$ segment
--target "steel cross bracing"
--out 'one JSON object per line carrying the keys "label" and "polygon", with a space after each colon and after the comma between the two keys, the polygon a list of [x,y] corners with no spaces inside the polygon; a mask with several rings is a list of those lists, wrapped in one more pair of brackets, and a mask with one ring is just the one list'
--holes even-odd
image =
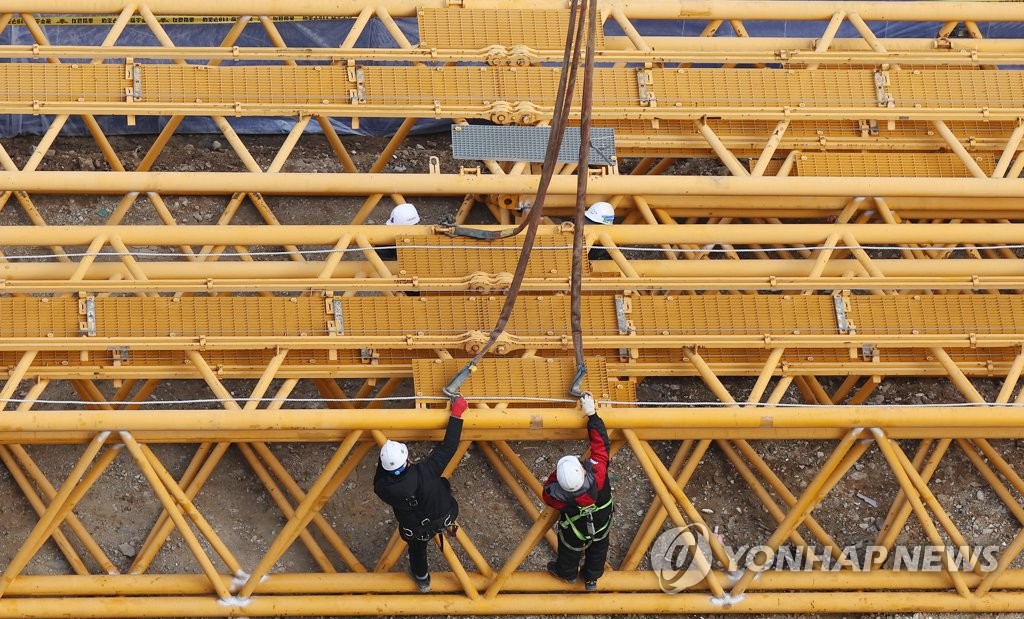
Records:
{"label": "steel cross bracing", "polygon": [[[732,223],[768,224],[807,218],[862,223],[1018,221],[1024,185],[1018,178],[878,177],[719,177],[662,175],[677,159],[654,160],[646,157],[630,175],[594,175],[589,183],[591,199],[606,198],[625,214],[624,223],[672,225],[676,217],[685,218],[675,223],[725,224]],[[171,209],[181,200],[170,196],[231,195],[216,223],[232,223],[244,205],[251,206],[258,216],[272,226],[279,222],[274,210],[288,209],[287,195],[363,197],[351,221],[357,224],[365,222],[387,195],[395,202],[426,197],[446,196],[463,198],[455,219],[462,223],[476,204],[483,203],[499,223],[510,223],[522,213],[513,206],[531,198],[537,189],[539,176],[531,174],[480,174],[478,169],[463,169],[457,174],[378,173],[346,174],[204,172],[122,172],[114,173],[27,171],[0,172],[0,186],[25,188],[9,193],[22,201],[28,221],[43,226],[47,211],[75,194],[125,195],[108,215],[88,213],[89,219],[97,223],[120,224],[143,194],[161,221],[168,224],[180,223]],[[553,176],[546,207],[552,216],[570,214],[576,177],[567,173]],[[10,217],[19,223],[26,220],[16,214]]]}
{"label": "steel cross bracing", "polygon": [[[161,170],[160,157],[187,115],[211,116],[250,177],[282,170],[299,142],[325,139],[337,158],[336,169],[350,174],[337,182],[337,193],[363,194],[364,202],[351,221],[366,222],[379,202],[417,196],[416,190],[363,193],[363,172],[381,173],[419,117],[542,124],[550,110],[554,72],[539,63],[559,57],[565,6],[523,1],[510,8],[489,3],[352,3],[327,9],[316,3],[287,7],[288,16],[310,14],[355,20],[336,48],[292,48],[273,20],[282,10],[273,3],[211,6],[153,2],[143,4],[26,2],[0,7],[0,27],[28,29],[34,45],[0,47],[0,55],[25,61],[0,65],[7,75],[5,112],[56,115],[33,153],[21,159],[0,151],[0,163],[6,171],[47,169],[48,152],[61,145],[69,116],[81,114],[111,172]],[[633,169],[634,176],[664,175],[680,156],[714,156],[735,176],[1018,177],[1024,163],[1018,154],[1023,133],[1017,72],[991,69],[1018,63],[1024,46],[1018,39],[985,39],[988,24],[1022,21],[1022,9],[1012,3],[944,3],[940,11],[931,3],[800,3],[687,3],[683,2],[601,3],[601,15],[608,29],[625,34],[600,36],[598,78],[604,97],[595,102],[596,121],[617,128],[620,156],[645,156]],[[727,197],[692,197],[684,193],[652,201],[632,191],[608,196],[633,220],[653,223],[673,217],[763,217],[759,209],[774,209],[773,217],[838,217],[848,204],[806,192],[782,205],[773,190],[768,199],[736,205]],[[359,118],[402,117],[406,121],[369,170],[359,170],[329,118]],[[886,206],[869,206],[853,215],[883,220],[929,217],[932,208],[947,207],[942,214],[996,217],[1013,208],[995,201],[980,211],[981,194],[972,191],[967,199],[941,199],[924,206],[917,197],[893,198]],[[97,114],[120,114],[130,123],[141,114],[171,114],[168,124],[141,158],[118,152],[95,119]],[[258,161],[228,118],[245,115],[283,115],[295,118],[291,132],[271,161]],[[467,203],[479,196],[502,224],[517,218],[515,207],[530,195],[503,193],[490,176],[531,176],[531,166],[485,161]],[[164,23],[190,9],[195,16],[231,16],[240,13],[218,48],[182,48]],[[100,45],[69,47],[49,44],[50,15],[64,10],[111,25]],[[812,40],[748,36],[748,24],[777,19],[820,21],[821,36]],[[21,177],[5,180],[0,207],[14,198],[34,224],[46,222],[46,211],[32,195],[61,185],[44,179],[41,190]],[[163,222],[172,223],[179,217],[161,191],[131,189],[105,219],[120,224],[137,202],[148,203]],[[645,37],[635,20],[709,20],[700,37]],[[267,223],[277,222],[276,206],[248,187],[234,193],[219,221],[230,223],[243,205],[251,204]],[[886,20],[941,22],[934,39],[888,39],[877,35]],[[397,49],[361,48],[360,35],[373,20],[394,38]],[[421,43],[415,45],[396,24],[396,18],[417,18]],[[153,46],[119,46],[126,29],[153,38]],[[268,42],[267,47],[238,47],[239,36],[257,29]],[[113,174],[100,174],[85,183],[102,187]],[[307,135],[313,118],[326,137]],[[565,212],[564,201],[555,197],[553,213]],[[384,59],[400,62],[386,67],[371,64]],[[257,80],[264,86],[255,91],[244,86]],[[638,177],[632,187],[646,189]]]}
{"label": "steel cross bracing", "polygon": [[[528,419],[511,411],[479,410],[469,419],[465,449],[481,454],[516,498],[521,541],[511,554],[482,551],[471,540],[487,534],[489,508],[465,507],[458,541],[444,546],[451,571],[434,571],[434,594],[424,599],[404,575],[390,572],[402,548],[378,529],[380,554],[357,556],[348,545],[366,526],[343,506],[357,504],[359,487],[346,482],[383,437],[420,438],[437,435],[421,429],[441,427],[444,414],[389,410],[385,417],[369,411],[244,410],[232,399],[225,400],[226,411],[129,412],[95,394],[93,410],[75,411],[73,422],[53,413],[9,412],[0,417],[0,437],[29,422],[37,429],[30,441],[86,443],[68,476],[50,481],[35,464],[23,432],[5,440],[0,454],[40,516],[0,579],[0,615],[63,616],[70,603],[78,616],[182,616],[459,613],[468,614],[659,612],[822,612],[891,611],[1005,611],[1019,609],[1021,541],[1019,495],[1023,483],[1014,465],[1017,449],[1000,438],[1020,426],[1020,408],[910,408],[896,416],[858,407],[820,408],[811,420],[806,411],[767,411],[738,404],[728,409],[668,409],[644,416],[644,409],[604,410],[621,458],[631,451],[647,476],[647,497],[622,497],[620,508],[648,510],[639,530],[619,532],[616,542],[628,547],[601,581],[603,594],[582,594],[540,572],[530,550],[543,545],[553,517],[537,508],[535,473],[507,439],[542,439],[579,435],[579,412],[535,408]],[[812,544],[824,548],[807,570],[758,572],[758,564],[733,566],[721,541],[711,537],[711,572],[689,591],[666,596],[653,573],[637,567],[663,522],[723,525],[729,516],[707,512],[688,482],[721,467],[740,506],[766,523],[757,541],[774,551]],[[102,541],[90,535],[91,518],[71,515],[113,468],[139,470],[155,507],[166,510],[130,565],[107,555]],[[875,511],[885,521],[865,538],[875,546],[889,549],[895,540],[919,539],[941,549],[934,571],[907,574],[880,562],[855,571],[851,562],[856,548],[848,530],[824,527],[821,517],[855,492],[863,469],[887,481],[889,490]],[[281,530],[258,545],[203,516],[211,501],[201,490],[229,452],[239,451],[281,511]],[[930,480],[952,474],[981,478],[1007,515],[991,557],[969,548],[978,538],[962,505],[945,504],[926,488]],[[293,463],[275,442],[334,442],[308,491],[298,485],[281,459]],[[801,474],[773,469],[763,456],[781,438],[806,438],[820,450]],[[147,569],[173,531],[181,535],[197,566],[192,570],[150,574]],[[51,535],[68,561],[68,575],[24,575],[24,567]],[[171,473],[152,444],[168,440],[199,444],[186,472]],[[312,571],[270,571],[297,540],[307,550]],[[700,436],[676,442],[660,428],[668,420],[683,437],[692,426]],[[455,470],[456,488],[471,492]],[[325,394],[338,387],[329,380]]]}
{"label": "steel cross bracing", "polygon": [[[451,570],[434,572],[436,598],[424,601],[393,568],[402,546],[382,537],[371,555],[358,556],[349,545],[365,520],[336,505],[356,504],[359,488],[345,483],[382,439],[435,439],[444,414],[408,409],[340,414],[359,405],[342,390],[337,377],[365,378],[352,394],[371,410],[384,404],[412,373],[414,394],[423,406],[433,407],[439,384],[431,363],[472,352],[471,328],[485,329],[487,298],[441,296],[360,298],[344,294],[366,288],[357,276],[375,272],[396,291],[420,289],[444,262],[444,276],[498,293],[514,251],[457,244],[424,228],[281,226],[195,229],[85,228],[50,229],[39,239],[13,228],[3,232],[6,247],[42,262],[8,261],[11,276],[22,266],[58,267],[76,298],[11,297],[3,300],[4,344],[13,354],[0,397],[14,407],[0,417],[3,462],[40,516],[0,578],[0,613],[45,616],[60,612],[54,596],[73,597],[78,613],[100,616],[140,614],[123,599],[144,594],[146,613],[157,615],[376,614],[564,612],[546,602],[562,585],[541,573],[529,550],[543,543],[552,515],[538,509],[536,476],[509,442],[579,438],[580,414],[559,402],[563,383],[550,368],[567,345],[536,320],[565,315],[563,297],[548,296],[546,306],[529,307],[528,350],[509,337],[504,366],[488,359],[466,389],[476,406],[466,436],[513,495],[523,531],[513,552],[484,551],[472,541],[487,537],[490,509],[464,508],[458,554],[446,544]],[[647,508],[645,522],[621,535],[622,550],[602,584],[612,595],[600,612],[746,611],[875,609],[1002,610],[1018,608],[1020,536],[1018,448],[1000,439],[1018,437],[1022,336],[1016,295],[908,295],[911,284],[882,276],[870,245],[904,246],[907,256],[884,264],[926,262],[932,275],[966,261],[975,269],[1014,258],[989,252],[984,243],[1010,245],[1021,239],[1015,225],[785,225],[768,231],[752,226],[617,226],[602,234],[609,246],[679,244],[713,252],[704,242],[713,236],[736,251],[757,243],[805,245],[810,278],[820,277],[834,258],[903,293],[868,296],[650,296],[647,283],[622,253],[607,286],[592,276],[591,325],[610,324],[609,331],[588,334],[587,343],[615,350],[596,383],[615,442],[637,458],[650,486],[619,501],[622,509]],[[859,572],[849,563],[848,530],[828,530],[817,519],[856,487],[858,465],[892,481],[872,544],[887,548],[914,535],[934,546],[969,546],[978,535],[964,523],[963,506],[944,505],[924,486],[955,457],[967,457],[1007,512],[1007,548],[985,561],[948,560],[938,572],[906,574],[885,563]],[[752,581],[714,541],[711,574],[688,592],[666,596],[653,573],[638,567],[664,522],[719,525],[687,483],[717,465],[743,483],[729,488],[741,510],[764,509],[764,544],[772,548],[818,545],[826,549],[806,572],[769,572]],[[70,515],[116,463],[139,468],[157,506],[172,514],[158,519],[130,565],[114,559],[89,526],[88,510]],[[237,450],[283,514],[281,533],[238,540],[208,515],[200,490]],[[176,286],[147,276],[155,265],[224,292],[260,289],[259,274],[292,255],[276,252],[269,263],[238,261],[246,249],[267,244],[329,251],[310,265],[334,297],[200,297],[174,295]],[[861,406],[877,387],[902,374],[943,376],[969,407],[887,409]],[[615,396],[631,377],[695,375],[722,408],[630,408],[638,396]],[[339,443],[305,491],[273,443],[312,441]],[[167,410],[153,401],[162,380],[199,377],[210,390],[205,404],[227,410]],[[48,479],[23,444],[89,443],[66,480]],[[768,455],[775,441],[812,440],[821,454],[805,472],[781,471]],[[180,534],[198,567],[147,573],[173,530]],[[68,563],[68,575],[21,575],[51,535]],[[663,308],[676,302],[700,306],[714,325],[671,328]],[[150,444],[197,444],[191,464],[173,473]],[[564,280],[564,257],[540,250],[534,282]],[[179,245],[239,246],[209,265],[190,261]],[[500,395],[530,368],[532,404]],[[296,540],[306,549],[305,569],[275,570]],[[247,267],[250,281],[216,283],[216,265]],[[734,395],[722,380],[739,374],[758,377],[748,396]],[[295,410],[302,387],[312,387],[327,410]],[[102,295],[113,275],[147,298]],[[398,244],[398,264],[380,263],[373,246]],[[542,230],[542,247],[565,246],[564,229]],[[84,410],[54,411],[70,387]],[[39,251],[55,243],[69,248],[67,265]],[[355,246],[365,262],[339,271],[347,248]],[[976,260],[950,259],[952,249],[971,243]],[[764,351],[741,362],[726,350]],[[921,441],[911,455],[895,439]],[[814,409],[786,408],[791,398],[802,399]],[[1019,275],[991,288],[1020,287]],[[537,381],[539,362],[555,384]],[[386,367],[396,353],[412,365]],[[4,281],[14,295],[21,289],[15,276]],[[576,612],[598,612],[586,598]],[[863,332],[874,341],[863,359]],[[466,316],[465,330],[445,317]],[[381,333],[383,315],[397,330]],[[916,347],[922,354],[916,361],[902,354]],[[495,273],[472,271],[484,260]],[[957,333],[951,314],[967,321]],[[729,324],[737,309],[749,318]],[[123,318],[145,316],[137,328]],[[259,378],[243,388],[237,377]],[[772,289],[773,275],[758,287]],[[967,376],[989,376],[985,385]]]}
{"label": "steel cross bracing", "polygon": [[[552,515],[538,509],[536,475],[519,453],[530,441],[580,437],[580,415],[560,397],[570,366],[563,337],[566,229],[546,226],[531,266],[536,299],[525,299],[529,322],[513,319],[499,357],[485,362],[465,391],[475,404],[462,448],[481,454],[508,490],[522,530],[512,553],[487,550],[471,541],[489,535],[491,504],[464,508],[458,554],[446,544],[449,569],[435,571],[435,598],[420,598],[404,575],[391,573],[402,546],[346,509],[368,490],[347,482],[383,438],[436,439],[445,414],[430,412],[448,372],[436,369],[471,351],[497,306],[493,302],[516,255],[514,242],[495,248],[436,235],[431,228],[326,227],[54,228],[42,243],[21,229],[0,230],[10,254],[0,308],[7,372],[0,399],[14,408],[0,415],[0,457],[39,517],[0,576],[0,615],[63,613],[69,594],[81,616],[140,616],[422,613],[617,612],[860,610],[1001,610],[1018,608],[1021,522],[1017,447],[1000,439],[1018,436],[1024,312],[1015,295],[952,295],[958,278],[980,292],[1020,289],[1017,269],[996,283],[977,277],[989,266],[1018,260],[995,249],[1019,245],[1023,234],[1013,225],[841,225],[795,226],[618,226],[591,237],[613,252],[613,265],[591,265],[588,343],[605,354],[591,377],[622,458],[631,452],[648,479],[642,492],[621,490],[620,508],[648,514],[641,524],[617,538],[622,548],[601,586],[609,595],[548,600],[565,587],[542,573],[530,550],[545,543]],[[772,549],[812,545],[826,548],[805,572],[769,571],[751,580],[758,566],[732,565],[724,546],[712,540],[711,573],[691,590],[669,597],[641,561],[665,522],[729,526],[724,516],[704,512],[701,490],[688,484],[712,469],[726,472],[737,507],[764,520],[762,543]],[[856,490],[861,469],[889,480],[890,495],[877,498],[883,523],[865,539],[882,548],[909,541],[960,548],[978,540],[960,507],[942,503],[925,484],[965,458],[1004,508],[995,557],[941,554],[936,572],[908,572],[884,563],[854,571],[847,527],[827,528],[820,516]],[[736,253],[763,243],[791,247],[789,259],[748,261],[760,268],[806,268],[799,289],[840,293],[787,296],[650,295],[689,278],[659,281],[658,267],[674,268],[678,259],[629,260],[623,253],[664,246],[692,247],[708,258],[720,243]],[[81,503],[117,467],[138,468],[160,515],[130,565],[112,552]],[[239,453],[282,513],[280,532],[240,538],[212,518],[203,486]],[[878,387],[906,374],[942,376],[955,394],[944,406],[888,409],[863,405]],[[632,381],[640,377],[698,376],[715,407],[636,408]],[[304,490],[278,442],[337,442]],[[88,443],[69,475],[46,476],[25,444]],[[290,289],[317,294],[286,297],[180,296],[180,290],[223,292],[284,290],[292,269],[263,284],[260,280],[300,255],[309,277]],[[157,396],[162,380],[199,378],[209,391],[201,410],[165,410],[181,400]],[[784,470],[770,455],[777,440],[812,440],[821,452],[804,471]],[[180,534],[196,567],[148,573],[173,530]],[[66,575],[22,573],[51,536],[67,562]],[[172,473],[155,446],[165,442],[196,444],[190,464]],[[23,297],[20,274],[33,271],[40,290],[80,292],[72,297]],[[214,263],[196,263],[184,247],[236,247]],[[349,547],[356,534],[378,537],[378,554],[360,556]],[[421,408],[375,410],[409,389]],[[919,264],[921,279],[903,281],[880,270]],[[757,377],[745,397],[724,383],[731,376]],[[398,245],[398,264],[380,262],[374,246]],[[282,555],[299,540],[305,551],[282,572]],[[770,273],[750,290],[773,291],[780,281]],[[341,376],[363,379],[348,395],[337,381]],[[45,248],[51,242],[66,247],[65,264]],[[526,390],[535,401],[521,401],[500,387]],[[262,256],[255,246],[294,247]],[[953,257],[959,246],[970,246],[972,258]],[[321,409],[296,395],[311,390]],[[359,263],[341,259],[349,248],[361,256]],[[836,265],[845,269],[837,280],[824,277]],[[355,297],[350,293],[375,290],[384,297]],[[686,265],[715,265],[716,260],[685,260]],[[677,322],[676,305],[693,308]],[[419,298],[385,295],[419,290]],[[880,295],[842,295],[851,288]],[[139,327],[124,318],[146,315]],[[131,290],[141,297],[106,296]],[[726,278],[717,289],[739,288]],[[815,408],[786,407],[801,400]]]}
{"label": "steel cross bracing", "polygon": [[[643,474],[615,481],[620,513],[603,594],[586,595],[543,574],[552,520],[536,497],[548,464],[532,458],[547,441],[582,438],[580,412],[563,395],[572,368],[566,323],[569,227],[543,226],[516,315],[464,391],[473,404],[453,478],[463,506],[459,539],[445,546],[431,597],[422,597],[396,566],[403,548],[366,500],[375,444],[387,439],[436,440],[444,421],[439,388],[486,339],[518,254],[518,244],[449,239],[445,227],[360,227],[390,201],[457,196],[459,224],[479,201],[501,225],[511,223],[538,187],[535,166],[491,160],[427,174],[394,174],[388,166],[419,118],[543,125],[550,112],[552,70],[540,64],[560,57],[567,10],[554,2],[352,2],[136,3],[25,1],[0,4],[0,30],[26,28],[35,45],[5,47],[3,112],[53,115],[47,133],[23,155],[9,139],[0,144],[0,209],[15,200],[0,231],[0,451],[2,496],[25,496],[7,504],[0,556],[0,616],[109,616],[567,613],[1017,611],[1024,609],[1020,378],[1024,365],[1020,212],[1023,126],[1018,74],[997,67],[1020,63],[1024,41],[982,37],[990,22],[1024,22],[1024,6],[1012,3],[601,2],[599,123],[616,129],[619,156],[642,160],[590,170],[589,199],[609,198],[626,225],[586,230],[587,244],[605,247],[609,257],[585,264],[588,382],[611,429],[617,465]],[[665,523],[708,525],[711,572],[684,593],[666,596],[646,559]],[[186,116],[211,116],[235,160],[209,172],[174,173],[163,159]],[[330,119],[405,118],[370,167],[358,167]],[[274,23],[280,13],[346,18],[353,26],[332,48],[293,47]],[[63,148],[70,115],[81,115],[109,171],[55,172],[49,152]],[[291,196],[355,197],[343,209],[354,225],[280,226]],[[250,205],[267,226],[183,226],[178,200],[184,195],[229,196],[217,224],[230,224]],[[730,545],[818,549],[807,570],[765,570],[729,558]],[[148,150],[105,136],[98,114],[171,116]],[[172,15],[229,17],[231,25],[219,47],[184,48],[168,24]],[[149,533],[125,554],[94,502],[110,483],[132,494],[115,508]],[[228,118],[282,114],[294,123],[278,150],[265,157]],[[60,12],[111,25],[99,46],[52,46],[46,34]],[[120,195],[108,212],[85,214],[95,226],[40,228],[65,199]],[[898,545],[938,548],[932,570],[907,570],[877,553],[855,568],[856,549],[874,545],[894,555]],[[780,18],[819,21],[822,35],[813,39],[750,37],[747,25]],[[336,159],[329,174],[284,174],[296,148],[324,141]],[[645,19],[708,20],[700,37],[649,37],[639,32]],[[553,180],[548,214],[569,214],[578,170],[567,164]],[[933,39],[880,38],[886,20],[941,22]],[[398,49],[360,48],[358,40],[372,20],[389,32]],[[714,157],[726,177],[687,176],[683,156]],[[247,531],[238,524],[272,501],[280,515],[274,527]],[[692,392],[671,403],[652,384],[683,379]],[[164,226],[124,227],[147,202]],[[519,545],[495,544],[495,512],[511,515],[503,535]],[[126,29],[153,38],[154,46],[119,46]],[[398,18],[418,19],[418,46],[398,28]],[[254,30],[269,42],[264,48],[235,45]],[[381,246],[397,246],[397,262],[380,260]],[[482,484],[507,494],[480,502]],[[51,466],[61,444],[70,468]],[[930,381],[923,395],[906,377]]]}
{"label": "steel cross bracing", "polygon": [[[0,284],[6,293],[43,292],[102,292],[339,291],[349,295],[359,291],[502,292],[519,252],[516,239],[497,244],[448,237],[444,226],[277,226],[106,226],[47,227],[43,234],[31,227],[0,227],[0,244],[7,250],[0,268]],[[638,225],[586,228],[587,245],[607,248],[610,258],[588,261],[587,291],[728,291],[801,292],[809,290],[910,291],[1011,291],[1023,289],[1018,252],[1024,241],[1022,224],[1003,223],[917,224],[775,224]],[[532,260],[526,290],[564,292],[568,274],[568,228],[548,225],[539,227],[539,248]],[[398,246],[398,263],[382,261],[376,249]],[[52,244],[66,249],[54,254]]]}

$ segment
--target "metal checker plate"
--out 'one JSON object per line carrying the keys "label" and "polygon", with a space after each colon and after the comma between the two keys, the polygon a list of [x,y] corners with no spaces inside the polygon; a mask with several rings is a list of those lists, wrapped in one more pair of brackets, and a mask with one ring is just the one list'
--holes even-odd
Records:
{"label": "metal checker plate", "polygon": [[[271,298],[245,297],[201,298],[197,297],[176,299],[162,297],[158,298],[97,298],[97,335],[103,337],[165,337],[172,333],[178,336],[221,336],[256,337],[322,335],[326,332],[327,315],[324,310],[323,300],[318,298],[280,297]],[[145,320],[133,320],[132,317],[145,317]]]}
{"label": "metal checker plate", "polygon": [[[940,153],[900,153],[898,157],[885,153],[805,153],[796,159],[797,176],[853,177],[971,177],[971,173],[956,155]],[[974,156],[976,162],[987,175],[991,175],[996,163],[992,154],[983,154]]]}
{"label": "metal checker plate", "polygon": [[101,103],[123,102],[125,98],[125,89],[131,82],[125,79],[124,65],[106,64],[94,65],[26,63],[0,63],[0,80],[3,84],[0,101],[33,101]]}
{"label": "metal checker plate", "polygon": [[153,64],[145,66],[142,73],[144,100],[150,102],[185,103],[221,103],[301,105],[318,105],[348,103],[350,84],[346,67],[312,66],[255,66],[223,67],[164,65]]}
{"label": "metal checker plate", "polygon": [[51,334],[55,337],[75,337],[79,335],[79,323],[82,318],[78,312],[79,306],[77,299],[65,298],[46,299],[28,297],[0,299],[0,338],[25,337],[44,337]]}
{"label": "metal checker plate", "polygon": [[[487,402],[500,402],[518,397],[531,398],[569,398],[567,391],[575,375],[575,361],[571,358],[485,358],[461,388],[461,393],[468,398],[484,397]],[[428,397],[441,394],[442,390],[465,365],[463,360],[417,360],[412,363],[416,396]],[[583,383],[583,389],[592,392],[597,399],[610,399],[611,389],[604,359],[594,357],[585,359],[588,371]],[[522,406],[553,406],[576,407],[576,402],[531,402],[523,401]],[[443,402],[425,399],[422,403],[441,406]],[[625,400],[623,393],[618,393],[616,399]],[[617,393],[625,390],[617,387]]]}
{"label": "metal checker plate", "polygon": [[639,297],[633,301],[633,315],[638,335],[713,335],[789,334],[797,333],[812,334],[835,333],[836,321],[831,298],[824,296],[717,296],[704,295],[692,297]]}
{"label": "metal checker plate", "polygon": [[[560,74],[559,69],[548,67],[482,67],[365,66],[366,104],[388,106],[434,106],[442,109],[450,107],[487,106],[497,102],[528,102],[539,107],[554,106]],[[594,104],[595,108],[639,106],[639,96],[635,70],[610,68],[594,72]],[[582,80],[578,80],[573,98],[573,105],[579,106],[582,89]]]}
{"label": "metal checker plate", "polygon": [[1024,76],[1018,71],[964,71],[931,70],[927,71],[895,71],[890,73],[891,85],[890,91],[898,107],[909,108],[919,107],[930,108],[1019,108],[1024,87]]}
{"label": "metal checker plate", "polygon": [[673,105],[678,103],[684,106],[705,107],[743,107],[784,106],[817,108],[826,107],[861,107],[877,105],[872,73],[868,71],[797,71],[765,69],[652,69],[653,83],[651,87],[658,97],[659,105]]}
{"label": "metal checker plate", "polygon": [[[452,150],[454,159],[477,160],[544,162],[551,131],[551,127],[469,125],[452,125]],[[591,165],[614,165],[615,149],[614,129],[593,127],[591,131],[589,156]],[[570,163],[578,161],[580,145],[580,128],[567,126],[557,158],[559,163]]]}
{"label": "metal checker plate", "polygon": [[[346,319],[346,335],[361,337],[377,335],[383,337],[416,334],[446,335],[461,334],[474,329],[488,333],[495,323],[504,303],[504,297],[496,296],[449,297],[445,296],[423,296],[417,297],[373,298],[343,298],[343,309]],[[522,337],[559,336],[569,333],[569,298],[563,295],[555,296],[549,295],[535,296],[521,295],[506,328],[507,333]],[[581,309],[585,319],[583,325],[585,335],[610,335],[618,333],[613,299],[587,296],[582,299]]]}
{"label": "metal checker plate", "polygon": [[968,334],[1024,334],[1024,299],[1018,295],[967,295],[915,297],[907,295],[885,297],[857,297],[850,300],[851,307],[848,315],[857,327],[859,334]]}

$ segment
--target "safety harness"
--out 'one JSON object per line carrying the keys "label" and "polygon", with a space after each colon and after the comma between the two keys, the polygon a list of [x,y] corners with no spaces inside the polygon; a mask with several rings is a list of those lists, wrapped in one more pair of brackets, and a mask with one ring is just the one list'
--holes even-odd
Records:
{"label": "safety harness", "polygon": [[[608,535],[614,509],[614,501],[610,496],[604,504],[597,504],[600,491],[591,483],[585,492],[580,495],[586,494],[594,499],[594,503],[584,506],[578,506],[577,497],[566,497],[576,504],[577,514],[569,515],[563,512],[559,520],[558,533],[561,542],[576,550],[583,550],[593,542],[602,540]],[[595,516],[606,509],[610,510],[606,522],[599,527],[595,524]],[[590,474],[592,468],[588,461],[584,466]]]}
{"label": "safety harness", "polygon": [[[403,498],[404,503],[420,520],[419,524],[412,527],[399,527],[400,536],[407,542],[413,540],[425,542],[446,531],[453,536],[458,529],[451,512],[435,518],[424,515],[420,508],[418,497],[421,493],[422,476],[420,477],[415,494]],[[444,484],[450,488],[450,484],[447,479],[442,477]]]}
{"label": "safety harness", "polygon": [[[607,502],[602,505],[594,504],[579,508],[579,512],[573,516],[562,516],[558,530],[561,542],[576,550],[583,550],[593,542],[602,540],[608,535],[612,518],[610,513],[606,522],[599,528],[595,528],[594,515],[605,509],[613,509],[613,499],[609,498]],[[571,531],[574,539],[567,539],[566,531]],[[578,527],[577,523],[581,520],[583,521]],[[579,548],[575,544],[582,544]]]}

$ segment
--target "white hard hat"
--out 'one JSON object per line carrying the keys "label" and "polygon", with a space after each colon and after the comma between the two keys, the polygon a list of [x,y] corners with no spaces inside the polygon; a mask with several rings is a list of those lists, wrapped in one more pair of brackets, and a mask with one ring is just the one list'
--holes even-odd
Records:
{"label": "white hard hat", "polygon": [[561,458],[558,462],[556,468],[556,478],[560,487],[567,492],[575,492],[583,487],[585,479],[585,473],[582,465],[577,456],[568,455]]}
{"label": "white hard hat", "polygon": [[586,218],[596,223],[608,225],[613,224],[615,214],[613,205],[603,201],[599,201],[590,206],[585,213]]}
{"label": "white hard hat", "polygon": [[380,450],[380,460],[383,468],[387,471],[394,471],[404,466],[408,460],[408,450],[405,444],[391,440],[387,440]]}
{"label": "white hard hat", "polygon": [[389,218],[386,222],[387,225],[414,225],[420,222],[420,218],[419,213],[414,205],[410,203],[403,203],[394,207]]}

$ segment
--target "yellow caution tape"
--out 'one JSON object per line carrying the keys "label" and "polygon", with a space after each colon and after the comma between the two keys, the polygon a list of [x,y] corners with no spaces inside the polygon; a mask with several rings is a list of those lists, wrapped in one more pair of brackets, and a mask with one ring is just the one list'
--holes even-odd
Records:
{"label": "yellow caution tape", "polygon": [[[47,26],[84,26],[113,25],[119,17],[111,15],[62,15],[60,16],[36,17],[35,22],[40,25]],[[157,17],[157,21],[162,24],[214,24],[235,23],[238,18],[230,16],[185,16],[166,15]],[[275,22],[290,22],[321,21],[337,19],[352,19],[348,18],[326,16],[275,16],[270,19]],[[146,24],[141,16],[136,15],[131,18],[129,23],[136,25]],[[20,17],[15,17],[10,20],[10,25],[25,25],[25,20]]]}

